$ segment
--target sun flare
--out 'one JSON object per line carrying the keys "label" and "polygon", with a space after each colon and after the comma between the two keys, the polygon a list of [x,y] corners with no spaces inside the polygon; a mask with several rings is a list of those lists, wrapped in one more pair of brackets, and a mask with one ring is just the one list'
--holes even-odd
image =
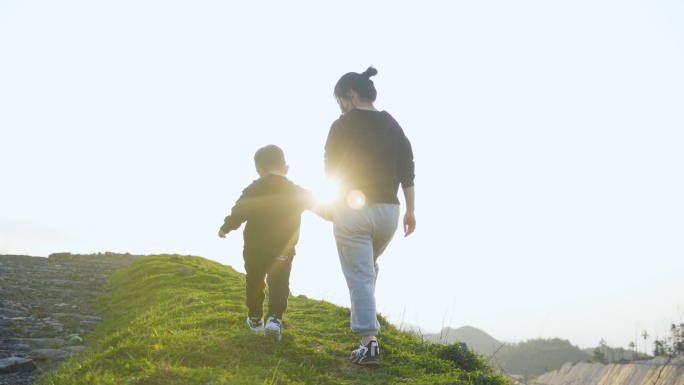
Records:
{"label": "sun flare", "polygon": [[347,195],[347,206],[355,210],[358,210],[364,207],[366,203],[366,197],[364,193],[359,190],[355,189],[350,191]]}
{"label": "sun flare", "polygon": [[338,194],[338,186],[333,181],[329,180],[325,180],[318,183],[314,189],[314,193],[317,199],[321,203],[329,203],[333,201],[337,198]]}

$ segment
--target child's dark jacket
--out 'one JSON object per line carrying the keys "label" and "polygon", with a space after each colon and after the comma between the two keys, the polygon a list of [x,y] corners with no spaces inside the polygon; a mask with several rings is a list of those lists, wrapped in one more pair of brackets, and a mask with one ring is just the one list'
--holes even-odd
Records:
{"label": "child's dark jacket", "polygon": [[221,230],[227,232],[239,228],[243,222],[247,222],[244,232],[244,255],[271,253],[275,256],[282,255],[291,257],[295,255],[295,246],[298,242],[301,222],[301,215],[304,210],[313,208],[316,201],[312,191],[307,190],[295,184],[283,176],[268,174],[253,182],[245,189],[233,208],[230,215],[226,217]]}

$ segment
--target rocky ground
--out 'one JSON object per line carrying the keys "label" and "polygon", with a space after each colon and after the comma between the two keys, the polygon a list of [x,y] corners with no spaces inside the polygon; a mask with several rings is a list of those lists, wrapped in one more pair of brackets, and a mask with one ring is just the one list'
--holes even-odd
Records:
{"label": "rocky ground", "polygon": [[33,383],[41,373],[57,365],[63,360],[86,349],[82,337],[102,320],[94,308],[95,300],[104,293],[104,287],[108,282],[108,274],[135,261],[139,256],[111,253],[87,255],[52,254],[49,258],[11,255],[0,255],[0,385],[23,385]]}
{"label": "rocky ground", "polygon": [[636,361],[625,363],[613,363],[605,365],[600,363],[584,361],[575,364],[571,363],[564,364],[560,369],[545,373],[535,378],[531,383],[541,385],[594,384],[620,384],[643,385],[684,385],[684,357],[677,357],[659,356],[650,360]]}

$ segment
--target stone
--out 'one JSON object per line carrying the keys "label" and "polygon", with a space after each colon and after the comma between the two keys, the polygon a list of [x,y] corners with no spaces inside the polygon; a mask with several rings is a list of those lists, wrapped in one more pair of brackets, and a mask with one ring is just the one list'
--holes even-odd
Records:
{"label": "stone", "polygon": [[5,346],[14,351],[29,351],[31,347],[27,344],[9,344]]}
{"label": "stone", "polygon": [[25,372],[31,372],[37,369],[37,366],[33,360],[31,359],[20,357],[10,357],[6,358],[0,359],[0,372],[6,373]]}
{"label": "stone", "polygon": [[180,273],[184,275],[189,276],[196,274],[197,269],[193,268],[185,267],[179,267],[179,269]]}
{"label": "stone", "polygon": [[60,333],[64,331],[63,325],[58,323],[55,323],[51,324],[52,329],[56,332]]}
{"label": "stone", "polygon": [[69,356],[69,352],[59,349],[50,349],[44,348],[46,349],[37,349],[32,351],[28,353],[29,357],[38,360],[50,360],[50,361],[63,359]]}
{"label": "stone", "polygon": [[99,322],[103,320],[103,318],[98,316],[87,315],[64,313],[54,313],[50,315],[56,319],[62,320],[69,319],[76,321],[83,321],[85,320],[90,321],[94,321]]}
{"label": "stone", "polygon": [[56,345],[62,346],[66,344],[65,340],[57,338],[13,338],[8,342],[15,344],[26,344],[34,348],[43,348],[49,346],[58,346]]}
{"label": "stone", "polygon": [[87,347],[82,345],[77,345],[79,346],[69,346],[62,349],[62,350],[66,351],[71,354],[76,354],[84,351],[88,348]]}
{"label": "stone", "polygon": [[9,318],[22,316],[24,315],[22,311],[10,309],[8,308],[0,308],[0,315],[2,316],[9,317]]}
{"label": "stone", "polygon": [[87,321],[81,321],[78,323],[81,327],[82,328],[86,330],[90,330],[96,326],[100,322],[94,321],[89,321],[85,320]]}

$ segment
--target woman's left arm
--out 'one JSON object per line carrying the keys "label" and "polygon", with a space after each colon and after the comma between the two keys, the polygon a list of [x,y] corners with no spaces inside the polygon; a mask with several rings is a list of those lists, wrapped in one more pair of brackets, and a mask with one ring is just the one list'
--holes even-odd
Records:
{"label": "woman's left arm", "polygon": [[405,237],[407,237],[414,232],[416,227],[415,208],[415,190],[414,186],[402,189],[403,191],[406,203],[406,213],[404,217],[403,222],[404,227]]}
{"label": "woman's left arm", "polygon": [[399,158],[401,163],[400,172],[400,182],[402,186],[406,203],[406,213],[403,220],[405,236],[406,237],[413,233],[416,227],[415,210],[415,189],[414,185],[415,173],[415,166],[411,143],[401,129],[401,139],[400,156]]}

